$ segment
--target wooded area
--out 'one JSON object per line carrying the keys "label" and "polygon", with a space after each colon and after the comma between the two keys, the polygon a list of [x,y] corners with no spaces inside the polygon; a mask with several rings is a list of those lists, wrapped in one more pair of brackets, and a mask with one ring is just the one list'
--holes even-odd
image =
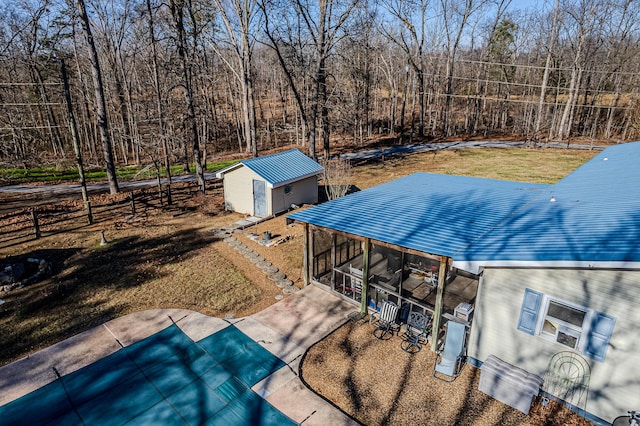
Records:
{"label": "wooded area", "polygon": [[[357,147],[381,137],[395,143],[452,137],[511,137],[537,144],[553,141],[587,140],[630,141],[640,133],[640,3],[632,0],[551,0],[536,9],[518,9],[505,0],[18,0],[0,8],[0,165],[24,167],[42,164],[78,165],[78,159],[107,170],[112,192],[118,192],[114,166],[136,164],[167,169],[170,164],[195,165],[199,184],[204,190],[203,169],[216,152],[235,150],[253,155],[281,145],[298,144],[313,158],[330,155],[334,144],[345,143]],[[70,104],[66,104],[62,62],[67,68]],[[74,156],[74,138],[79,150]]]}

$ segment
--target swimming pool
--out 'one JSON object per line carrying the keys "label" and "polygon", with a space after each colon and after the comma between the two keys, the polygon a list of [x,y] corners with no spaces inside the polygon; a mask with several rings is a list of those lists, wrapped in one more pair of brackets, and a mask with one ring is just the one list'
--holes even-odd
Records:
{"label": "swimming pool", "polygon": [[172,325],[159,332],[72,373],[5,405],[0,407],[0,419],[3,424],[16,425],[121,425],[125,424],[200,425],[296,425],[293,421],[251,390],[252,386],[287,364],[262,347],[232,325],[196,342],[183,333],[178,326]]}

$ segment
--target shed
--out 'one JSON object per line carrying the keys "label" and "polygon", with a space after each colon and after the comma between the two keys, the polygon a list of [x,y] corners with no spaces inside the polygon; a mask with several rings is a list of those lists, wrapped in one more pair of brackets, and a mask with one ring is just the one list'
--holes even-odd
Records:
{"label": "shed", "polygon": [[[392,300],[408,310],[426,312],[434,316],[434,338],[442,321],[460,319],[455,308],[462,302],[473,304],[473,317],[463,320],[469,328],[467,361],[478,366],[494,356],[529,373],[548,378],[553,358],[565,352],[589,366],[589,382],[576,398],[545,383],[543,392],[566,401],[596,424],[605,424],[634,405],[640,392],[640,354],[634,344],[640,324],[640,187],[640,142],[611,146],[553,186],[464,177],[417,173],[287,216],[305,226],[305,280],[359,303],[362,309],[376,310],[380,299]],[[361,287],[352,285],[351,266],[364,270]],[[569,375],[586,369],[577,363],[563,366]],[[435,275],[438,285],[429,284]]]}
{"label": "shed", "polygon": [[286,211],[293,205],[314,204],[318,202],[318,175],[323,172],[323,167],[297,149],[293,149],[284,152],[243,160],[216,173],[216,177],[223,179],[225,209],[258,217],[266,217]]}

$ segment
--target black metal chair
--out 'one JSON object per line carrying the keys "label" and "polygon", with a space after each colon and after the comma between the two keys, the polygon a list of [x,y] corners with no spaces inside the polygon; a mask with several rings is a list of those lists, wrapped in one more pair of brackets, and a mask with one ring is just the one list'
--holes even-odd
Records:
{"label": "black metal chair", "polygon": [[422,347],[422,344],[426,343],[431,324],[431,316],[426,316],[418,312],[411,312],[408,317],[401,345],[402,350],[408,353],[416,353],[420,351]]}

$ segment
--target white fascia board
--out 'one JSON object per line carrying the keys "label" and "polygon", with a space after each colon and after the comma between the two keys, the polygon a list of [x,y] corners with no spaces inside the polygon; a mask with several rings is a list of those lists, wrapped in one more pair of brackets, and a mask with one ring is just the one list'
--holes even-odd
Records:
{"label": "white fascia board", "polygon": [[497,268],[501,267],[506,268],[563,268],[586,269],[617,269],[640,270],[640,262],[631,262],[609,261],[602,262],[594,261],[501,261],[467,261],[463,260],[459,261],[454,260],[452,266],[478,275],[482,268],[493,267]]}
{"label": "white fascia board", "polygon": [[237,163],[220,170],[215,173],[216,178],[223,178],[223,175],[235,169],[245,165],[240,162]]}

